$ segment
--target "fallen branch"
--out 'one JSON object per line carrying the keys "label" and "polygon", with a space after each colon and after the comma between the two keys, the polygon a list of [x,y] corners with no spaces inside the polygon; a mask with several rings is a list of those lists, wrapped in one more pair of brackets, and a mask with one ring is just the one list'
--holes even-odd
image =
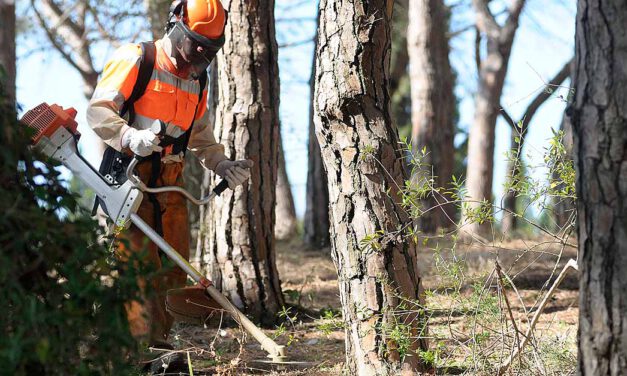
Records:
{"label": "fallen branch", "polygon": [[564,279],[569,268],[576,270],[578,270],[577,261],[571,258],[564,267],[551,287],[547,292],[533,317],[533,318],[520,346],[517,347],[510,356],[498,369],[498,375],[503,375],[515,359],[522,351],[529,340],[542,312],[543,312],[549,300],[552,296],[559,285]]}

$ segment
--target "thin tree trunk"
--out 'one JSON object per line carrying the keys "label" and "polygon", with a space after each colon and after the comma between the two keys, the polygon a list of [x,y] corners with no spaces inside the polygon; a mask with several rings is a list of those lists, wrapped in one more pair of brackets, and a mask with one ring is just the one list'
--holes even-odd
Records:
{"label": "thin tree trunk", "polygon": [[396,0],[392,20],[392,49],[390,75],[390,98],[394,96],[403,78],[407,76],[408,72],[409,57],[407,39],[408,35],[407,31],[409,7],[409,0]]}
{"label": "thin tree trunk", "polygon": [[627,114],[627,72],[624,65],[627,54],[627,35],[624,30],[627,19],[627,3],[623,0],[579,0],[576,26],[575,97],[571,119],[573,127],[575,161],[577,176],[580,289],[580,309],[578,373],[582,375],[624,375],[627,365]]}
{"label": "thin tree trunk", "polygon": [[[554,214],[556,226],[560,232],[562,232],[575,223],[576,219],[576,208],[574,200],[570,198],[559,198],[554,205]],[[560,128],[563,133],[563,137],[562,142],[570,160],[574,159],[573,152],[573,136],[572,125],[569,118],[565,112],[564,114]],[[557,179],[560,177],[554,177]]]}
{"label": "thin tree trunk", "polygon": [[287,173],[285,160],[281,137],[279,137],[278,166],[276,192],[276,201],[275,214],[276,218],[275,225],[275,237],[280,240],[284,240],[289,239],[295,235],[296,231],[296,214],[291,187]]}
{"label": "thin tree trunk", "polygon": [[[412,151],[420,154],[424,147],[426,154],[421,162],[425,164],[424,168],[415,168],[412,178],[418,185],[430,181],[433,173],[435,177],[433,184],[437,188],[449,188],[453,172],[454,156],[453,150],[455,101],[454,90],[454,77],[449,60],[447,9],[442,0],[410,0],[409,5],[408,48],[410,60],[410,69],[412,101]],[[445,228],[455,224],[455,205],[441,205],[451,198],[433,193],[423,201],[424,209],[431,209],[422,215],[419,220],[421,230],[432,234],[439,228]]]}
{"label": "thin tree trunk", "polygon": [[252,159],[255,165],[248,183],[234,191],[228,190],[212,203],[212,207],[205,212],[201,233],[203,248],[200,259],[208,277],[222,290],[233,303],[242,308],[257,321],[271,325],[276,319],[276,315],[284,303],[276,267],[274,231],[279,134],[279,78],[274,23],[274,0],[261,0],[253,3],[245,0],[222,1],[230,16],[226,28],[226,44],[218,55],[218,93],[219,97],[214,131],[225,148],[227,156],[236,159]]}
{"label": "thin tree trunk", "polygon": [[[306,210],[304,220],[304,241],[307,246],[312,249],[323,249],[330,245],[329,203],[329,196],[326,173],[320,152],[320,147],[314,131],[313,116],[310,121],[308,149],[309,151],[306,202]],[[313,92],[314,85],[311,85]]]}
{"label": "thin tree trunk", "polygon": [[164,36],[165,32],[165,27],[169,11],[172,0],[143,0],[144,4],[150,25],[151,33],[154,40],[158,39]]}
{"label": "thin tree trunk", "polygon": [[4,90],[4,94],[8,95],[8,99],[11,103],[15,104],[16,99],[15,94],[16,89],[15,85],[16,75],[16,59],[15,36],[16,29],[15,4],[15,0],[0,0],[0,46],[3,46],[0,50],[0,64],[3,72],[0,73],[0,79]]}
{"label": "thin tree trunk", "polygon": [[[424,332],[421,318],[417,313],[409,314],[396,311],[402,299],[418,302],[421,294],[420,279],[417,269],[415,244],[391,234],[411,222],[400,204],[399,188],[405,180],[403,158],[398,147],[398,135],[390,116],[389,78],[391,1],[321,0],[320,5],[320,21],[318,41],[315,92],[315,128],[328,178],[330,206],[332,256],[338,272],[340,296],[346,328],[346,366],[350,375],[378,375],[393,374],[400,369],[411,372],[419,367],[418,348],[425,349]],[[389,334],[401,322],[408,324],[406,336],[414,339],[404,354]],[[369,247],[363,240],[379,230],[390,236],[379,237]]]}
{"label": "thin tree trunk", "polygon": [[[307,247],[311,249],[324,249],[330,245],[330,240],[329,233],[330,229],[329,218],[329,197],[326,172],[323,163],[320,151],[320,146],[315,134],[314,116],[314,111],[316,68],[317,37],[315,41],[310,80],[310,110],[308,148],[308,169],[306,193],[306,209],[304,219],[304,242]],[[319,16],[316,23],[319,26]]]}
{"label": "thin tree trunk", "polygon": [[[479,75],[479,88],[475,101],[475,114],[469,135],[466,185],[470,209],[477,209],[483,201],[492,204],[492,190],[494,158],[494,138],[496,122],[500,109],[500,99],[508,67],[512,47],[518,26],[519,17],[526,0],[514,0],[509,9],[509,14],[503,26],[499,25],[488,7],[488,0],[473,0],[473,4],[477,18],[477,27],[487,39],[487,55],[483,58],[477,56]],[[466,224],[464,230],[468,233],[486,237],[490,234],[491,222],[485,218],[472,218],[467,210],[462,212],[462,223]]]}
{"label": "thin tree trunk", "polygon": [[[507,167],[506,167],[508,183],[514,187],[518,184],[521,172],[520,167],[521,167],[522,147],[522,139],[519,133],[513,128],[510,137],[510,156],[507,162]],[[504,233],[509,233],[515,231],[517,227],[517,190],[513,188],[507,190],[503,199],[503,215],[501,223],[501,231]]]}
{"label": "thin tree trunk", "polygon": [[[568,78],[572,71],[571,67],[573,60],[571,59],[562,67],[555,77],[550,80],[545,87],[530,103],[524,112],[519,122],[515,123],[503,109],[502,113],[506,118],[511,127],[510,146],[510,158],[507,165],[507,178],[510,179],[510,186],[515,187],[519,180],[522,156],[526,138],[532,120],[539,108],[545,103],[564,81]],[[515,231],[517,226],[517,214],[516,210],[517,194],[516,189],[508,189],[503,200],[503,210],[502,229],[503,233]]]}

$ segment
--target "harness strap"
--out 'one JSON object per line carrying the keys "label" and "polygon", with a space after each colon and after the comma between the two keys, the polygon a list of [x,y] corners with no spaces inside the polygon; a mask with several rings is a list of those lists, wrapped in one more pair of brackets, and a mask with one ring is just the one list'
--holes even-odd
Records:
{"label": "harness strap", "polygon": [[120,116],[124,116],[129,111],[129,117],[128,124],[133,124],[135,117],[135,112],[134,105],[137,100],[143,96],[152,76],[156,57],[156,47],[154,42],[142,42],[140,45],[142,52],[137,78],[130,96],[124,103],[120,111]]}
{"label": "harness strap", "polygon": [[[153,206],[153,215],[155,231],[160,235],[163,236],[162,212],[160,203],[154,193],[148,193],[148,197]],[[151,166],[151,175],[147,184],[148,188],[155,188],[157,185],[157,181],[160,175],[161,165],[161,154],[155,152],[150,156]]]}
{"label": "harness strap", "polygon": [[[150,81],[154,67],[156,52],[156,48],[154,42],[142,42],[140,44],[142,51],[137,79],[130,96],[124,103],[120,111],[120,116],[124,116],[128,112],[129,115],[128,124],[133,124],[135,117],[134,104],[144,93]],[[207,75],[205,71],[199,79],[199,83],[198,102],[195,108],[194,114],[190,125],[184,134],[177,138],[163,135],[160,145],[165,147],[173,144],[172,153],[177,154],[181,153],[185,154],[189,141],[198,109],[200,105],[205,105],[201,103],[203,91],[207,83]],[[120,152],[109,146],[106,148],[99,171],[103,175],[112,174],[117,160],[127,159],[127,156]],[[161,169],[161,153],[154,152],[149,158],[151,162],[151,174],[147,186],[152,188],[156,187]],[[155,230],[159,235],[163,236],[162,214],[161,206],[155,194],[149,193],[148,197],[153,206],[153,217],[155,226]],[[103,201],[97,197],[92,210],[92,215],[96,214],[98,205],[102,205],[106,213],[106,208]]]}

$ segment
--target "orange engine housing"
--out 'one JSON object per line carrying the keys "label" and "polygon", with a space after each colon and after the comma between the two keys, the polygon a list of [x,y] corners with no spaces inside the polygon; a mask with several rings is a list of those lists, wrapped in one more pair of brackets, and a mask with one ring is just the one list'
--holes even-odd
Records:
{"label": "orange engine housing", "polygon": [[49,137],[60,127],[64,127],[69,130],[72,134],[78,135],[77,128],[77,123],[75,119],[77,112],[74,108],[63,109],[62,107],[55,104],[49,105],[45,102],[28,111],[22,118],[21,122],[36,131],[32,138],[32,144],[36,145],[44,136]]}

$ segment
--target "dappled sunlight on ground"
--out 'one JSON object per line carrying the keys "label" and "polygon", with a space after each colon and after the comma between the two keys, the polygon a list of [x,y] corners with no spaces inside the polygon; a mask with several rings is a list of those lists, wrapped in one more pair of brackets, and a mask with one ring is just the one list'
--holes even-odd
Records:
{"label": "dappled sunlight on ground", "polygon": [[[499,365],[521,339],[540,301],[569,258],[576,258],[574,248],[560,247],[546,239],[519,239],[495,244],[456,244],[453,257],[451,240],[425,241],[419,252],[419,261],[427,296],[430,344],[435,360],[435,374],[448,374],[453,368],[472,374],[490,374],[490,368]],[[277,261],[284,293],[289,304],[285,315],[290,317],[283,325],[265,332],[282,344],[288,344],[287,352],[291,360],[316,363],[311,368],[269,366],[254,360],[264,360],[265,354],[257,343],[238,328],[225,316],[220,329],[194,326],[177,323],[175,331],[176,345],[181,349],[188,349],[194,365],[194,375],[213,374],[236,375],[258,374],[281,375],[341,375],[344,359],[344,341],[336,272],[328,249],[320,251],[305,250],[300,241],[279,242],[277,249]],[[577,274],[572,269],[547,305],[536,326],[532,341],[512,367],[522,374],[567,374],[575,367],[578,311]],[[503,277],[500,283],[494,270],[497,258]],[[461,283],[451,278],[458,277],[464,278]],[[511,326],[512,316],[516,324]]]}

